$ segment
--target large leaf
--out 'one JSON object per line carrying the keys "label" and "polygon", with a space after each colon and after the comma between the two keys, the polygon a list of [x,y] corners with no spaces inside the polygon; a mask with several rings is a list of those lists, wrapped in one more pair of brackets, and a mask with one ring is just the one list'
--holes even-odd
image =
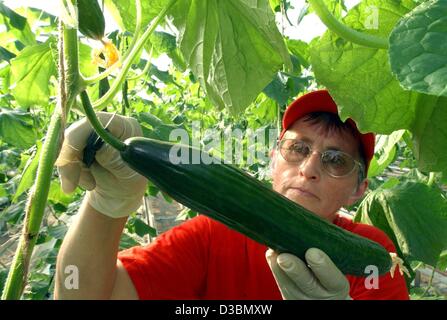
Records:
{"label": "large leaf", "polygon": [[390,48],[389,52],[391,67],[393,72],[397,77],[404,88],[438,96],[442,95],[447,96],[447,0],[438,0],[424,3],[400,20],[393,31],[390,36]]}
{"label": "large leaf", "polygon": [[19,40],[22,44],[27,45],[31,45],[35,44],[35,38],[33,33],[28,23],[26,18],[18,14],[14,11],[7,7],[0,1],[0,25],[2,25],[6,28],[6,32],[2,32],[0,38],[1,42],[4,47],[7,43],[11,43],[15,40]]}
{"label": "large leaf", "polygon": [[174,23],[180,33],[180,48],[187,63],[214,104],[221,108],[226,107],[234,114],[240,114],[271,81],[276,73],[285,63],[290,69],[290,57],[282,37],[277,28],[274,15],[267,0],[228,0],[224,1],[212,0],[207,1],[197,0],[180,1],[173,7]]}
{"label": "large leaf", "polygon": [[9,144],[21,148],[28,148],[36,143],[37,136],[36,132],[33,127],[34,123],[32,117],[29,113],[17,110],[12,110],[4,108],[0,108],[0,139]]}
{"label": "large leaf", "polygon": [[[105,4],[106,6],[112,14],[113,17],[120,27],[125,30],[132,32],[135,30],[136,22],[136,16],[135,1],[121,0],[105,0]],[[155,0],[147,1],[141,0],[142,20],[142,26],[143,28],[148,25],[153,18],[157,16],[160,12],[166,5],[168,1],[166,0]]]}
{"label": "large leaf", "polygon": [[[389,66],[387,50],[370,48],[350,43],[328,30],[320,40],[312,43],[310,52],[312,65],[317,81],[328,88],[332,96],[339,106],[340,116],[344,119],[351,117],[358,122],[361,131],[373,131],[377,133],[389,134],[398,129],[410,128],[415,116],[417,94],[404,91],[392,74]],[[388,36],[398,19],[411,10],[414,5],[412,1],[396,1],[367,0],[350,10],[344,20],[345,24],[363,32],[373,34],[384,37]],[[379,19],[379,28],[375,30],[366,28],[363,24],[367,19],[370,6],[378,7]]]}
{"label": "large leaf", "polygon": [[447,203],[438,188],[431,188],[422,183],[408,181],[388,190],[380,188],[370,193],[361,204],[357,213],[356,219],[362,222],[371,223],[383,230],[393,240],[405,257],[419,261],[422,261],[434,266],[439,258],[441,252],[447,248]]}
{"label": "large leaf", "polygon": [[12,92],[16,100],[21,106],[26,107],[37,105],[47,105],[49,101],[50,89],[49,81],[51,76],[56,75],[56,68],[51,47],[52,41],[48,41],[45,43],[27,47],[21,51],[17,57],[11,60],[11,82],[13,86]]}
{"label": "large leaf", "polygon": [[447,175],[447,153],[444,151],[447,150],[447,129],[445,125],[447,122],[447,97],[439,97],[419,94],[418,101],[418,108],[416,114],[415,121],[412,128],[413,136],[413,151],[415,156],[418,161],[418,167],[422,172],[441,171]]}

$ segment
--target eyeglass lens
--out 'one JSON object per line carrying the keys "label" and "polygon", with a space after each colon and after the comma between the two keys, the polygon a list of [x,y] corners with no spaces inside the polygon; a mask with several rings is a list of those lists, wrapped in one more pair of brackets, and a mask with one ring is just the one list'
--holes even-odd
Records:
{"label": "eyeglass lens", "polygon": [[[356,164],[354,159],[348,154],[338,150],[327,150],[319,154],[321,155],[320,159],[323,167],[330,175],[337,177],[345,176],[352,172]],[[301,140],[287,139],[282,139],[279,146],[281,154],[286,161],[300,163],[312,154],[312,150],[309,144]]]}

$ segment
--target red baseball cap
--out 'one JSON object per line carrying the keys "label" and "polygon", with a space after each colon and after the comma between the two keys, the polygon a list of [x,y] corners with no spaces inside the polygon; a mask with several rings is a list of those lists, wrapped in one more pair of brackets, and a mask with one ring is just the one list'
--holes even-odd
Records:
{"label": "red baseball cap", "polygon": [[[312,112],[326,112],[338,114],[338,109],[336,104],[327,90],[318,90],[306,94],[298,98],[289,105],[283,117],[282,122],[283,130],[282,130],[279,138],[281,139],[286,131],[295,121]],[[349,117],[346,122],[357,132],[362,145],[362,148],[366,163],[366,173],[367,173],[371,160],[374,156],[375,140],[375,135],[372,133],[361,134],[354,121]]]}

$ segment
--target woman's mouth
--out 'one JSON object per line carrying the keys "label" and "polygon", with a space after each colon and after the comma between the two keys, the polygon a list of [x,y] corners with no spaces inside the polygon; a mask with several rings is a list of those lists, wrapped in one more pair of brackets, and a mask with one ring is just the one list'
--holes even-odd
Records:
{"label": "woman's mouth", "polygon": [[314,198],[318,199],[318,197],[316,195],[309,191],[305,189],[297,187],[290,187],[289,190],[294,194],[301,196],[310,198]]}

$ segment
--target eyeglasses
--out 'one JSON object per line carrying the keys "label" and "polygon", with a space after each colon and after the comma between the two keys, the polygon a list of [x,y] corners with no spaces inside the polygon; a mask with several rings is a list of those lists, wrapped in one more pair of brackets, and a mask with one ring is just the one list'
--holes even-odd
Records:
{"label": "eyeglasses", "polygon": [[283,139],[278,143],[278,147],[282,156],[287,162],[300,163],[302,162],[315,152],[320,153],[320,161],[325,172],[335,178],[345,177],[352,173],[358,165],[360,170],[363,170],[363,166],[360,162],[356,160],[350,155],[344,152],[337,150],[327,150],[323,152],[313,151],[310,145],[302,140],[288,139]]}

